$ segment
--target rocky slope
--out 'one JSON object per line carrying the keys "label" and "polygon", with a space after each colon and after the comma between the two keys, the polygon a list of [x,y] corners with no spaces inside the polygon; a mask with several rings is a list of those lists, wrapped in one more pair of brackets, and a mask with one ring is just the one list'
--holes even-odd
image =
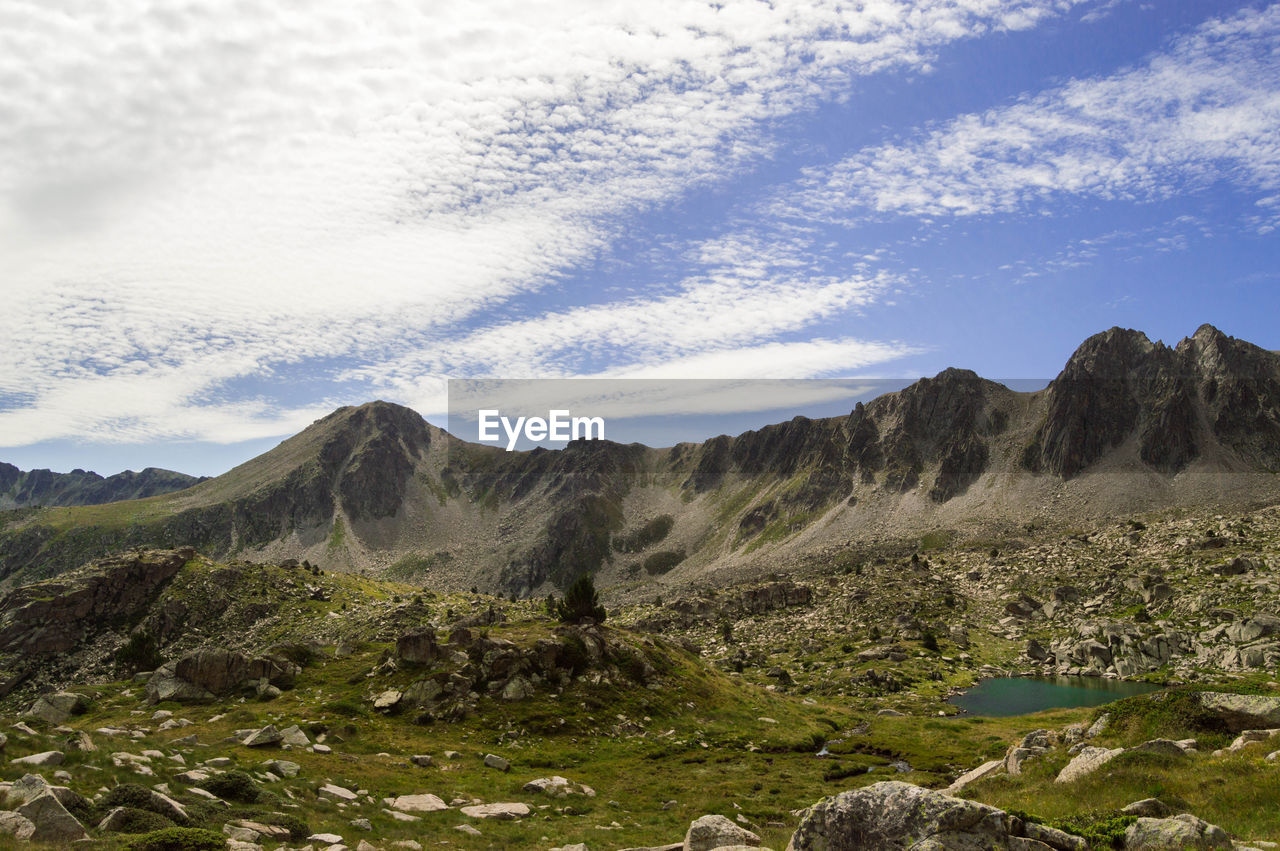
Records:
{"label": "rocky slope", "polygon": [[[1097,710],[1060,708],[1035,718],[943,718],[945,687],[1017,660],[1027,623],[1075,622],[1095,614],[1088,600],[1068,601],[1042,618],[1010,615],[1009,608],[1125,545],[1140,559],[1165,554],[1186,527],[1229,538],[1214,558],[1257,552],[1256,578],[1272,578],[1280,521],[1273,509],[1240,515],[1147,518],[1143,530],[1125,522],[1063,538],[1037,531],[992,553],[975,542],[954,541],[911,559],[892,549],[789,578],[615,611],[605,625],[556,623],[538,602],[427,592],[296,563],[217,562],[189,550],[125,552],[0,597],[0,665],[27,672],[0,701],[0,847],[62,847],[88,836],[106,848],[148,847],[162,835],[242,851],[342,847],[587,848],[916,848],[1260,848],[1280,837],[1273,796],[1280,699],[1267,671],[1223,667],[1220,654],[1188,671],[1169,664],[1148,674],[1173,680],[1192,673],[1207,684],[1129,699]],[[1202,590],[1217,605],[1236,591],[1225,586]],[[1128,598],[1104,598],[1097,606],[1128,606]]]}
{"label": "rocky slope", "polygon": [[172,471],[149,467],[140,472],[126,471],[105,478],[95,473],[77,469],[69,473],[55,473],[46,469],[23,471],[11,464],[0,462],[0,510],[34,506],[66,506],[91,505],[124,500],[140,499],[181,490],[203,481],[205,477],[195,477]]}
{"label": "rocky slope", "polygon": [[1172,349],[1135,332],[1116,328],[1086,340],[1046,390],[1022,394],[963,370],[950,370],[854,407],[846,417],[794,420],[743,434],[663,449],[579,441],[559,452],[512,452],[461,443],[403,407],[382,403],[338,410],[259,458],[180,493],[91,509],[52,509],[11,520],[0,534],[0,579],[9,585],[50,575],[122,546],[192,546],[212,555],[306,559],[327,568],[384,572],[437,590],[475,588],[527,596],[543,595],[590,571],[624,597],[709,576],[747,578],[803,560],[805,554],[855,538],[914,538],[936,528],[1000,532],[1027,524],[1078,524],[1121,512],[1169,507],[1239,506],[1280,496],[1280,357],[1205,326]]}

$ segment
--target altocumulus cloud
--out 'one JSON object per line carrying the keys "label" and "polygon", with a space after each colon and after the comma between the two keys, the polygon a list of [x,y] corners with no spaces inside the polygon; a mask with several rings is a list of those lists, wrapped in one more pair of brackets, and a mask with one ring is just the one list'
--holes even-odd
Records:
{"label": "altocumulus cloud", "polygon": [[[0,243],[6,247],[6,310],[0,318],[0,446],[53,438],[134,441],[171,437],[232,441],[291,431],[340,401],[359,401],[387,387],[422,405],[440,376],[407,374],[417,368],[473,373],[519,367],[574,375],[591,335],[613,335],[631,354],[610,367],[621,371],[719,363],[739,348],[810,371],[816,349],[853,365],[889,359],[908,347],[847,339],[800,345],[789,362],[782,334],[874,301],[887,282],[871,270],[837,276],[713,263],[677,284],[612,300],[590,289],[564,294],[556,310],[498,319],[490,312],[547,288],[610,245],[627,217],[746,168],[772,148],[768,122],[841,95],[855,76],[927,67],[938,47],[959,39],[1033,26],[1072,7],[1070,0],[887,0],[872,2],[558,2],[225,4],[107,0],[93,4],[15,1],[0,10]],[[271,377],[281,371],[306,374],[316,389],[305,401],[272,392]],[[663,334],[648,314],[686,321]]]}
{"label": "altocumulus cloud", "polygon": [[946,217],[1043,210],[1069,196],[1142,201],[1193,192],[1221,180],[1256,195],[1260,212],[1245,223],[1265,232],[1275,226],[1276,189],[1280,189],[1280,6],[1272,5],[1209,21],[1134,69],[1103,78],[1077,80],[1004,107],[958,117],[907,142],[868,148],[830,167],[816,169],[774,209],[786,215],[845,220],[891,216]]}

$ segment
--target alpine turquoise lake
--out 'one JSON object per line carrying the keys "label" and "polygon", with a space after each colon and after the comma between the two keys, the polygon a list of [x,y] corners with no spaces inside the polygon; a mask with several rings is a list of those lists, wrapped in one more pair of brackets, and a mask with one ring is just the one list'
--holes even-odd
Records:
{"label": "alpine turquoise lake", "polygon": [[1055,708],[1101,705],[1126,697],[1158,690],[1162,687],[1148,683],[1132,682],[1097,677],[1062,676],[1051,678],[1010,677],[987,679],[963,693],[953,697],[948,701],[971,715],[992,716],[1010,716],[1027,714]]}

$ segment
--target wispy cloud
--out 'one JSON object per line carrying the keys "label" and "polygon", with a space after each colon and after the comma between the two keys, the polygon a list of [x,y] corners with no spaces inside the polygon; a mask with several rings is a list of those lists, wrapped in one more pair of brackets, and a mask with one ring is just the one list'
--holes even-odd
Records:
{"label": "wispy cloud", "polygon": [[1072,6],[1071,0],[884,0],[856,5],[795,0],[714,4],[686,1],[429,4],[319,2],[297,9],[265,4],[161,4],[121,0],[93,4],[11,3],[0,28],[0,244],[5,246],[6,305],[0,331],[0,446],[60,437],[133,441],[169,436],[224,440],[290,429],[316,408],[264,397],[224,398],[229,383],[287,364],[327,363],[335,387],[363,376],[374,386],[396,386],[399,365],[435,362],[443,369],[515,368],[493,353],[503,346],[553,370],[576,369],[556,338],[576,340],[590,355],[588,328],[636,348],[640,366],[754,345],[875,297],[876,277],[784,274],[775,269],[739,299],[715,273],[692,277],[676,291],[612,305],[574,293],[580,307],[473,332],[456,329],[513,298],[543,289],[609,244],[630,215],[742,170],[772,148],[767,122],[840,95],[857,76],[928,66],[938,47],[959,39],[1029,27]]}
{"label": "wispy cloud", "polygon": [[1077,80],[997,109],[962,116],[906,142],[864,149],[833,167],[812,170],[798,196],[776,204],[774,208],[793,215],[843,220],[887,216],[942,217],[1040,211],[1069,197],[1132,200],[1159,199],[1225,181],[1247,191],[1272,191],[1280,185],[1280,5],[1210,21],[1137,67],[1109,77]]}

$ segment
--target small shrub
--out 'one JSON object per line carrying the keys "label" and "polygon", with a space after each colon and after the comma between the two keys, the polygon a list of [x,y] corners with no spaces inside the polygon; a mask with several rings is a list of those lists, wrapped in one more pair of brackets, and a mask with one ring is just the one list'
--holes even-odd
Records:
{"label": "small shrub", "polygon": [[241,771],[233,770],[213,776],[201,782],[200,786],[218,797],[227,800],[251,804],[256,803],[262,794],[257,783],[247,774]]}
{"label": "small shrub", "polygon": [[171,827],[145,834],[130,842],[127,848],[131,851],[223,851],[227,846],[226,838],[222,835],[209,830],[194,828]]}
{"label": "small shrub", "polygon": [[685,560],[686,556],[685,549],[673,550],[656,552],[646,557],[642,565],[644,570],[651,575],[661,575],[668,572]]}
{"label": "small shrub", "polygon": [[927,630],[923,632],[922,643],[923,649],[933,652],[938,652],[939,647],[935,633],[931,630]]}
{"label": "small shrub", "polygon": [[174,823],[163,816],[147,810],[130,807],[125,807],[123,811],[115,820],[115,832],[133,834],[149,833],[174,827]]}
{"label": "small shrub", "polygon": [[280,813],[273,813],[261,819],[265,824],[287,828],[290,833],[290,840],[294,842],[303,842],[312,832],[309,826],[299,818],[293,815]]}
{"label": "small shrub", "polygon": [[[350,699],[340,699],[335,701],[331,701],[323,705],[322,709],[327,712],[348,717],[359,717],[367,714],[366,709],[360,704]],[[360,676],[363,682],[364,677]]]}
{"label": "small shrub", "polygon": [[[164,824],[127,831],[133,833],[142,833],[173,825],[174,819],[170,818],[170,812],[155,802],[150,790],[138,784],[124,783],[111,788],[98,803],[99,819],[114,808],[121,807],[150,812],[164,818]],[[187,822],[178,819],[179,825],[186,826]],[[78,818],[82,818],[86,814],[73,813]]]}

